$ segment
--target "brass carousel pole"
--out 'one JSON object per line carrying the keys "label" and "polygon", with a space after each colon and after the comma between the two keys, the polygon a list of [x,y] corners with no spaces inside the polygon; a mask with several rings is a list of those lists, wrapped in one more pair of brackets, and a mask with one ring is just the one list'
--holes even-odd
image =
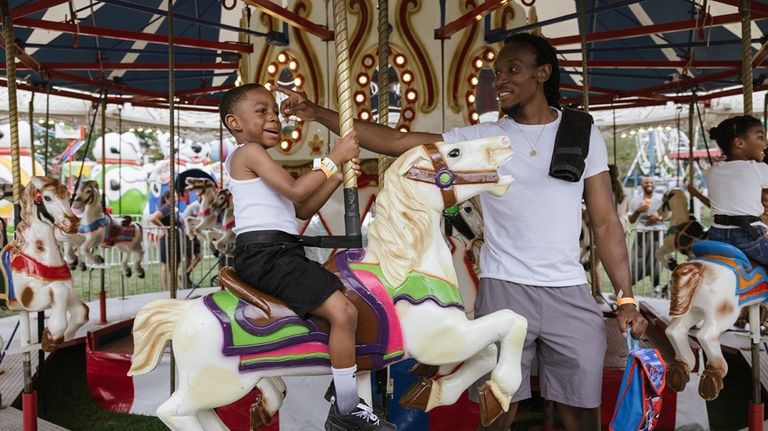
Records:
{"label": "brass carousel pole", "polygon": [[48,175],[49,143],[49,123],[50,119],[49,115],[50,99],[50,82],[46,81],[46,102],[45,121],[44,150],[44,175]]}
{"label": "brass carousel pole", "polygon": [[[176,190],[175,186],[176,170],[176,149],[175,108],[175,73],[174,54],[173,23],[173,0],[168,0],[168,40],[169,94],[168,98],[169,108],[170,158],[170,182],[169,186],[170,196],[170,223],[167,247],[167,265],[169,266],[170,290],[170,297],[175,299],[177,294],[177,257],[176,248],[178,240],[176,229]],[[175,359],[171,345],[171,360],[170,391],[172,394],[175,390]]]}
{"label": "brass carousel pole", "polygon": [[32,175],[37,176],[35,157],[34,130],[34,104],[35,92],[32,90],[30,100],[28,106],[28,121],[30,129],[30,147],[31,165]]}
{"label": "brass carousel pole", "polygon": [[[14,230],[21,221],[21,213],[20,202],[22,189],[20,165],[18,115],[15,60],[15,40],[8,0],[0,0],[0,12],[3,18],[3,35],[5,42],[5,60],[8,94],[8,100],[9,120],[12,167],[14,219]],[[37,431],[37,396],[33,387],[31,361],[31,355],[30,351],[24,351],[23,356],[24,390],[22,396],[23,421],[23,431]],[[21,342],[29,344],[29,338]]]}
{"label": "brass carousel pole", "polygon": [[[351,68],[349,56],[349,50],[345,4],[343,0],[333,0],[334,20],[334,39],[336,51],[337,68],[336,75],[338,83],[337,93],[339,106],[340,128],[340,136],[345,136],[351,132],[354,124],[351,85]],[[344,186],[345,216],[345,232],[347,236],[361,238],[359,207],[357,188],[357,179],[350,161],[343,164]]]}
{"label": "brass carousel pole", "polygon": [[[748,423],[750,431],[763,430],[764,414],[763,404],[761,400],[762,391],[760,367],[760,344],[761,340],[760,327],[760,305],[749,306],[749,319],[751,335],[752,398],[748,408]],[[753,60],[751,42],[751,13],[749,0],[739,0],[739,11],[741,19],[742,45],[742,75],[744,115],[753,115],[753,82]]]}
{"label": "brass carousel pole", "polygon": [[[390,26],[388,18],[388,0],[378,0],[378,67],[379,71],[378,78],[378,123],[388,127],[389,87],[389,40]],[[391,163],[393,159],[385,155],[379,155],[378,160],[378,184],[380,189],[383,185],[385,172]]]}

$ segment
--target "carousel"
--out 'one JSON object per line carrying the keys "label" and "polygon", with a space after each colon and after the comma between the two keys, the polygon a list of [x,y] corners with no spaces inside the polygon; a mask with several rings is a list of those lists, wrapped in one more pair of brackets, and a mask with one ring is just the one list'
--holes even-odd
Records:
{"label": "carousel", "polygon": [[[303,320],[276,298],[254,293],[233,271],[236,220],[224,162],[237,146],[218,115],[221,98],[229,90],[250,82],[264,85],[281,104],[291,91],[339,113],[339,137],[354,131],[356,121],[374,122],[402,132],[439,132],[501,120],[493,66],[507,36],[524,32],[544,36],[558,51],[563,107],[588,112],[607,143],[608,162],[617,166],[624,191],[633,196],[642,176],[654,177],[664,203],[658,214],[666,221],[647,263],[652,272],[633,285],[640,311],[651,324],[639,346],[656,348],[665,364],[664,382],[647,397],[662,406],[651,420],[654,430],[764,429],[763,397],[768,393],[768,338],[764,338],[768,274],[735,248],[703,239],[711,218],[688,190],[707,188],[703,172],[723,156],[704,131],[732,115],[751,114],[768,124],[768,5],[751,0],[602,0],[598,1],[486,0],[437,1],[395,0],[140,0],[0,0],[5,58],[0,75],[0,213],[4,241],[0,260],[0,429],[337,430],[327,427],[330,373],[328,323],[321,319]],[[417,146],[394,159],[362,149],[360,176],[345,162],[342,185],[315,215],[297,222],[309,257],[340,276],[359,317],[355,342],[358,391],[390,430],[473,430],[495,424],[522,383],[521,358],[528,322],[510,310],[474,316],[484,235],[480,194],[504,195],[516,178],[499,174],[498,167],[517,153],[507,136]],[[582,220],[581,260],[608,334],[598,429],[609,430],[629,353],[617,323],[617,298],[597,255],[589,220]],[[280,113],[280,138],[269,155],[295,178],[313,170],[313,159],[327,156],[338,136],[323,125]],[[542,386],[535,369],[530,379],[535,398],[522,403],[513,430],[564,429],[552,403],[537,396]],[[638,234],[629,227],[626,245],[635,254]]]}

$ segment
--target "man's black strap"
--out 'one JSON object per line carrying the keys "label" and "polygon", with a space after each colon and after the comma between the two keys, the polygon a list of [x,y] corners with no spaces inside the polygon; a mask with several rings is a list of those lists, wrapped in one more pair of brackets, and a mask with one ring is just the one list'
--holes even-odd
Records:
{"label": "man's black strap", "polygon": [[294,235],[278,230],[264,230],[262,231],[251,231],[238,234],[236,238],[236,247],[254,243],[278,244],[282,243],[291,244],[300,244],[307,247],[326,248],[362,248],[362,236],[319,236],[315,237],[311,236]]}
{"label": "man's black strap", "polygon": [[589,114],[584,112],[565,108],[562,112],[561,118],[556,137],[549,172],[549,176],[570,182],[578,182],[582,177],[585,167],[585,162],[589,152],[590,137],[593,119]]}
{"label": "man's black strap", "polygon": [[760,237],[760,233],[751,223],[760,221],[760,218],[756,216],[741,215],[737,216],[716,214],[714,217],[714,223],[727,226],[736,226],[745,230],[756,239]]}

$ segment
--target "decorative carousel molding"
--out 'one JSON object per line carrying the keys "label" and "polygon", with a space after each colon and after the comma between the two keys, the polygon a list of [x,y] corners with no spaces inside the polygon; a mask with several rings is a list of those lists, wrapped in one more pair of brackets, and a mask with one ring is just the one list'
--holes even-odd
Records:
{"label": "decorative carousel molding", "polygon": [[[462,31],[462,36],[458,46],[457,54],[453,56],[449,70],[448,82],[450,83],[450,94],[448,100],[448,107],[455,113],[460,113],[463,107],[462,98],[462,79],[465,75],[467,64],[466,60],[471,48],[475,43],[479,31],[479,27],[476,20],[469,28]],[[474,1],[470,0],[464,2],[464,7],[463,14],[476,7]]]}
{"label": "decorative carousel molding", "polygon": [[437,88],[438,80],[433,79],[427,80],[426,77],[432,77],[437,76],[429,56],[424,52],[423,45],[413,30],[411,23],[411,17],[420,11],[421,7],[421,2],[414,0],[400,0],[397,5],[396,9],[398,18],[396,27],[399,35],[406,43],[406,51],[417,66],[417,76],[425,77],[424,88],[424,93],[421,98],[420,109],[421,113],[428,113],[434,110],[437,106]]}
{"label": "decorative carousel molding", "polygon": [[[299,50],[303,58],[309,78],[308,87],[312,89],[311,95],[313,100],[321,106],[325,106],[325,98],[324,87],[319,84],[324,80],[316,52],[313,46],[307,42],[303,32],[296,28],[293,28],[293,34],[299,46]],[[293,12],[302,17],[309,17],[311,12],[311,4],[303,1],[299,1],[295,4]]]}

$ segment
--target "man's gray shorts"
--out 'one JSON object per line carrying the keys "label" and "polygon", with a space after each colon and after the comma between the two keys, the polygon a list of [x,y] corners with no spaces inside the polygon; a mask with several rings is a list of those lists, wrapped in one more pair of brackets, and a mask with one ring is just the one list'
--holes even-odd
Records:
{"label": "man's gray shorts", "polygon": [[500,309],[510,309],[526,318],[529,322],[522,359],[522,384],[511,400],[517,402],[531,397],[530,376],[531,364],[535,354],[538,361],[541,396],[546,399],[575,407],[594,408],[601,404],[601,395],[603,364],[606,347],[606,332],[602,313],[590,293],[587,285],[563,287],[543,287],[518,284],[496,279],[482,278],[476,302],[476,316],[486,315]]}

